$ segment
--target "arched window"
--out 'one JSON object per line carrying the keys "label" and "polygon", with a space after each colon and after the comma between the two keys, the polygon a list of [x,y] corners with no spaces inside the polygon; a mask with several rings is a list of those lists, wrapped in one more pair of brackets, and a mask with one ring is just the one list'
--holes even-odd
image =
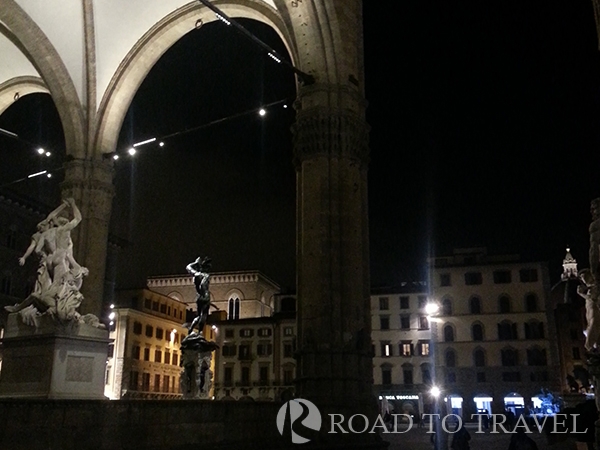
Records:
{"label": "arched window", "polygon": [[240,318],[240,302],[239,298],[235,297],[233,297],[229,299],[228,306],[228,319],[231,320],[235,320]]}
{"label": "arched window", "polygon": [[527,364],[530,366],[547,366],[547,361],[546,350],[538,347],[534,347],[527,350]]}
{"label": "arched window", "polygon": [[484,339],[483,327],[482,324],[478,323],[474,323],[472,326],[472,337],[474,341],[483,341]]}
{"label": "arched window", "polygon": [[445,363],[446,367],[456,367],[456,354],[454,350],[450,349],[448,349],[445,354]]}
{"label": "arched window", "polygon": [[444,337],[444,341],[447,342],[453,342],[454,340],[454,329],[451,324],[446,324],[443,330]]}
{"label": "arched window", "polygon": [[518,339],[516,324],[506,320],[498,324],[498,340],[509,340]]}
{"label": "arched window", "polygon": [[473,354],[474,362],[475,366],[478,367],[484,367],[485,365],[485,354],[484,350],[479,348],[475,350]]}
{"label": "arched window", "polygon": [[442,301],[442,314],[445,315],[449,316],[452,315],[452,303],[450,299],[447,298]]}
{"label": "arched window", "polygon": [[525,339],[543,339],[545,334],[544,331],[544,324],[541,322],[533,319],[524,324],[525,334]]}
{"label": "arched window", "polygon": [[535,294],[528,294],[525,299],[526,307],[526,311],[529,312],[535,312],[538,310],[537,307],[537,298]]}
{"label": "arched window", "polygon": [[470,310],[471,314],[481,314],[481,302],[479,298],[477,297],[472,297],[470,300]]}
{"label": "arched window", "polygon": [[508,296],[504,295],[499,298],[499,312],[502,313],[507,313],[511,312],[511,304],[510,299]]}
{"label": "arched window", "polygon": [[509,347],[502,350],[501,351],[501,357],[502,365],[505,366],[517,366],[518,364],[518,351],[515,349]]}

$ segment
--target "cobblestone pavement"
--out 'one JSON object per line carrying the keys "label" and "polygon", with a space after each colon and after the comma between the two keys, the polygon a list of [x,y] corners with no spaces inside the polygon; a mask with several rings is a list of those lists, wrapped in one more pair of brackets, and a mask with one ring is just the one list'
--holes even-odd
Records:
{"label": "cobblestone pavement", "polygon": [[[389,450],[433,450],[433,446],[426,428],[414,428],[402,434],[389,433],[383,435],[384,440],[390,442]],[[467,428],[471,436],[470,446],[472,450],[507,450],[509,445],[511,436],[503,433],[495,434],[489,433],[489,429],[486,433],[479,434],[476,425],[467,424]],[[561,442],[550,444],[544,435],[535,432],[529,435],[537,444],[539,450],[576,450],[577,446],[573,440],[564,435],[559,438],[567,438]]]}

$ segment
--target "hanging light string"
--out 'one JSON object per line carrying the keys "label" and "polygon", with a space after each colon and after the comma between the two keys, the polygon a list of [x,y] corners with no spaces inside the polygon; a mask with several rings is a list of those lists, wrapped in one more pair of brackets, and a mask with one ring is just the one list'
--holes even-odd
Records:
{"label": "hanging light string", "polygon": [[[207,123],[168,134],[161,137],[154,137],[135,143],[126,149],[120,152],[119,151],[102,155],[106,158],[111,158],[117,161],[123,153],[127,153],[131,156],[135,155],[139,147],[158,142],[159,147],[163,147],[165,140],[191,133],[232,120],[248,115],[257,113],[262,117],[265,117],[267,108],[282,105],[287,110],[289,101],[286,99],[282,99],[267,104],[261,107],[248,110],[211,121]],[[1,185],[0,188],[2,188],[22,182],[40,176],[44,175],[49,178],[55,173],[65,169],[63,165],[36,172]],[[32,148],[36,148],[36,152],[41,156],[51,157],[53,153],[22,138],[17,134],[7,130],[0,128],[0,134],[4,135],[20,142]]]}

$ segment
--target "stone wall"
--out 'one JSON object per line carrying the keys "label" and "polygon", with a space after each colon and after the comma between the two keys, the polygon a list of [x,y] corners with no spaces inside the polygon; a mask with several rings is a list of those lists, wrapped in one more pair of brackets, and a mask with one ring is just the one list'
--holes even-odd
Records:
{"label": "stone wall", "polygon": [[0,405],[0,448],[8,450],[116,450],[169,450],[197,448],[216,449],[263,449],[292,447],[277,433],[276,416],[281,405],[270,402],[163,401],[125,400],[114,401],[102,400],[75,401],[65,400],[1,400]]}

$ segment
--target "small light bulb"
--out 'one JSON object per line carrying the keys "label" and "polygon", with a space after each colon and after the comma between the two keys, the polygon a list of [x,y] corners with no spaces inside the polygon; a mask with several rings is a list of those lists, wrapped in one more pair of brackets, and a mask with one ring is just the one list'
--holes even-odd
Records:
{"label": "small light bulb", "polygon": [[115,305],[114,304],[110,304],[110,309],[114,309]]}
{"label": "small light bulb", "polygon": [[262,118],[263,117],[266,115],[266,110],[262,108],[259,110],[259,114]]}
{"label": "small light bulb", "polygon": [[117,160],[119,159],[119,155],[118,154],[114,154],[113,156],[113,160]]}
{"label": "small light bulb", "polygon": [[115,313],[113,312],[112,311],[109,315],[109,319],[111,319],[111,322],[115,317]]}
{"label": "small light bulb", "polygon": [[48,178],[51,178],[52,176],[51,172],[50,174],[49,172],[47,175]]}
{"label": "small light bulb", "polygon": [[128,152],[131,156],[134,156],[136,153],[136,151],[133,147],[129,149]]}
{"label": "small light bulb", "polygon": [[38,154],[42,155],[43,153],[44,155],[45,151],[43,148],[38,148],[37,150]]}
{"label": "small light bulb", "polygon": [[165,145],[164,142],[160,142],[159,145],[161,147],[163,147]]}
{"label": "small light bulb", "polygon": [[51,151],[50,153],[49,151],[45,153],[45,155],[46,157],[50,157],[51,155]]}
{"label": "small light bulb", "polygon": [[284,109],[287,109],[288,107],[287,103],[286,105],[285,103],[283,106]]}

